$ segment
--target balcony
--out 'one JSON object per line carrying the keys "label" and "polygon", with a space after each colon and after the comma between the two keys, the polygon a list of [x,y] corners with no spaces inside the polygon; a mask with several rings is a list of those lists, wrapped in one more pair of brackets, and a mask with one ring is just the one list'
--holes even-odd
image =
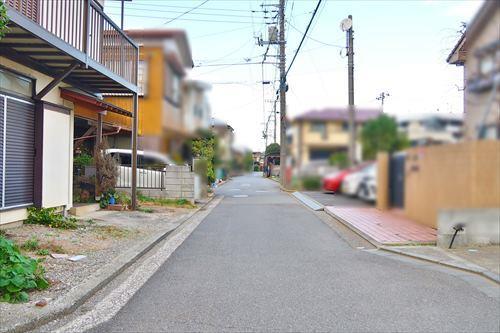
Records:
{"label": "balcony", "polygon": [[[4,56],[50,76],[62,75],[66,69],[70,68],[64,80],[68,83],[85,90],[96,93],[124,93],[137,92],[137,75],[138,47],[103,11],[100,5],[93,0],[3,0],[6,6],[9,19],[9,30],[4,38],[0,40],[0,55]],[[72,65],[76,68],[71,70]]]}

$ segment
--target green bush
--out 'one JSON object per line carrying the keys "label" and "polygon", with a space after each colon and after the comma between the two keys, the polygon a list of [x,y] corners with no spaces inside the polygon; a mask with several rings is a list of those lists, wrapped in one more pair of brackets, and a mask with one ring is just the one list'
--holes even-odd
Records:
{"label": "green bush", "polygon": [[117,203],[123,205],[130,206],[131,204],[131,198],[127,193],[123,192],[119,192],[115,193],[115,198]]}
{"label": "green bush", "polygon": [[258,165],[255,165],[253,169],[254,172],[256,172],[260,171],[260,169]]}
{"label": "green bush", "polygon": [[74,166],[78,167],[82,167],[92,165],[93,163],[93,157],[90,155],[86,153],[83,153],[74,157],[74,163],[73,161]]}
{"label": "green bush", "polygon": [[338,168],[343,169],[347,167],[349,163],[347,153],[343,152],[338,152],[340,153],[335,153],[330,156],[329,160],[329,164],[333,166],[337,166]]}
{"label": "green bush", "polygon": [[63,215],[56,212],[54,208],[41,208],[30,207],[28,210],[28,217],[25,221],[26,224],[35,224],[44,225],[52,228],[65,229],[76,229],[78,226],[75,218],[64,217]]}
{"label": "green bush", "polygon": [[20,254],[19,250],[11,241],[0,236],[0,301],[14,303],[25,302],[29,300],[28,291],[36,289],[40,290],[47,288],[49,284],[44,277],[44,269],[38,260],[27,257]]}
{"label": "green bush", "polygon": [[47,249],[40,249],[35,253],[38,255],[42,256],[46,256],[50,254],[49,250]]}
{"label": "green bush", "polygon": [[321,185],[321,178],[318,176],[307,176],[302,179],[302,187],[306,190],[316,190],[320,189]]}

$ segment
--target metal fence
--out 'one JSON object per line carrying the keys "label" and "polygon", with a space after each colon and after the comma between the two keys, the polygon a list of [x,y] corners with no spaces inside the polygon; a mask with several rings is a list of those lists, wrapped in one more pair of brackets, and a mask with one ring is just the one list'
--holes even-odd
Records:
{"label": "metal fence", "polygon": [[[137,188],[146,189],[165,189],[165,174],[166,172],[164,168],[157,168],[148,166],[144,166],[138,165],[137,170]],[[116,187],[119,188],[131,188],[132,180],[132,169],[131,165],[123,165],[123,164],[119,166],[119,175]]]}

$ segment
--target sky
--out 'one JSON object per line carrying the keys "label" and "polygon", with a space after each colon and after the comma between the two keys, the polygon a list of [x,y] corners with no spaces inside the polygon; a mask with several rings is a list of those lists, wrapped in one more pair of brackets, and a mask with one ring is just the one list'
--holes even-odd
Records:
{"label": "sky", "polygon": [[[459,115],[463,112],[463,68],[447,64],[446,58],[460,36],[461,22],[469,22],[483,1],[449,0],[392,1],[360,0],[349,1],[323,0],[304,42],[288,75],[287,111],[290,118],[310,110],[347,105],[347,59],[345,55],[346,36],[339,26],[341,20],[349,15],[353,15],[355,103],[358,107],[381,107],[376,97],[383,92],[390,93],[385,100],[384,111],[397,117],[427,113],[451,113]],[[263,13],[263,9],[274,10],[278,0],[134,0],[125,3],[125,29],[149,28],[186,30],[192,51],[195,67],[189,72],[188,77],[212,83],[212,88],[209,94],[213,117],[224,120],[235,129],[235,145],[263,152],[265,144],[262,133],[273,106],[279,72],[276,64],[277,46],[270,46],[265,66],[261,64],[267,46],[257,46],[256,37],[267,39],[267,23],[273,23],[274,12]],[[286,0],[286,38],[287,68],[296,50],[318,0]],[[119,1],[105,0],[105,11],[119,24]],[[272,139],[272,121],[269,125],[269,144]],[[262,80],[274,83],[263,85]],[[191,11],[174,20],[186,11]]]}

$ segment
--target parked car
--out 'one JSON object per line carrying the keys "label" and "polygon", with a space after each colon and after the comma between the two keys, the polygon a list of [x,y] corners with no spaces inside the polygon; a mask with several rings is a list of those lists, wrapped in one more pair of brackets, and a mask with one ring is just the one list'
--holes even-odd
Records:
{"label": "parked car", "polygon": [[327,175],[324,177],[322,182],[323,190],[326,191],[340,192],[342,183],[345,177],[351,174],[360,170],[364,167],[366,167],[367,163],[364,163],[357,166],[351,168],[347,168]]}
{"label": "parked car", "polygon": [[376,202],[377,180],[376,175],[377,171],[376,163],[373,168],[372,167],[363,178],[360,184],[359,190],[358,190],[357,194],[360,199],[371,202]]}
{"label": "parked car", "polygon": [[[168,156],[158,153],[153,152],[137,151],[137,186],[140,188],[163,188],[163,173],[167,165],[176,165]],[[110,155],[118,161],[119,165],[119,178],[116,186],[125,188],[131,187],[132,171],[131,165],[132,159],[132,151],[129,149],[119,149],[113,148],[105,150],[105,153]]]}
{"label": "parked car", "polygon": [[372,162],[372,163],[366,165],[359,170],[348,175],[343,179],[341,187],[341,191],[345,194],[351,196],[358,196],[360,191],[360,186],[365,176],[376,173],[376,164]]}

